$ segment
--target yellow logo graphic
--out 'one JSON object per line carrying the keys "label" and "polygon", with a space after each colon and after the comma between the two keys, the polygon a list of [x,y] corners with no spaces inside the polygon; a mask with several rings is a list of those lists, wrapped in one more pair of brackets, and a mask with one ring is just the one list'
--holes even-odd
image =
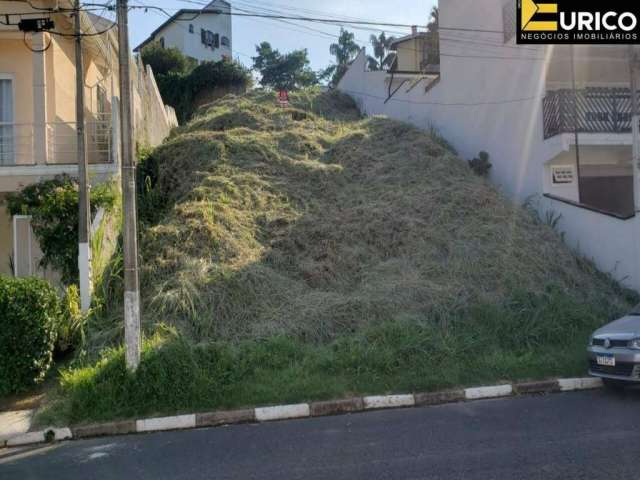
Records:
{"label": "yellow logo graphic", "polygon": [[558,31],[558,21],[534,21],[533,19],[536,14],[558,14],[558,3],[537,3],[533,0],[521,0],[521,25],[523,31]]}

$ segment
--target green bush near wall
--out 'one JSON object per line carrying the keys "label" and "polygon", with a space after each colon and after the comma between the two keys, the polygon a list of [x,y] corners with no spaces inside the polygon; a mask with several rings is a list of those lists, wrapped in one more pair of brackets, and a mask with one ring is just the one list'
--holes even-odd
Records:
{"label": "green bush near wall", "polygon": [[[26,187],[20,192],[7,196],[7,204],[10,215],[32,215],[32,228],[43,252],[42,267],[52,267],[61,273],[63,284],[68,285],[78,282],[78,195],[78,182],[70,176],[62,175],[50,180],[46,180]],[[101,184],[93,187],[90,194],[92,217],[99,208],[112,209],[116,202],[117,192],[112,184]]]}
{"label": "green bush near wall", "polygon": [[19,279],[0,277],[0,396],[23,391],[43,380],[52,363],[54,346],[56,341],[58,328],[62,315],[61,302],[54,288],[43,280],[31,278]]}

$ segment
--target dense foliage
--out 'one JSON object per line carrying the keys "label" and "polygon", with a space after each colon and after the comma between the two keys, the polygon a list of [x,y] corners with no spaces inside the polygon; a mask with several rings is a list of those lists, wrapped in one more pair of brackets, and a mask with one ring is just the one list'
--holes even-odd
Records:
{"label": "dense foliage", "polygon": [[277,49],[273,49],[268,42],[263,42],[256,47],[257,56],[253,57],[254,69],[261,74],[260,85],[275,89],[294,90],[314,85],[318,83],[318,78],[309,65],[308,53],[306,49],[297,50],[284,54],[280,53]]}
{"label": "dense foliage", "polygon": [[155,75],[165,75],[172,72],[177,73],[186,73],[192,70],[197,65],[196,61],[185,56],[181,51],[174,47],[164,48],[157,42],[153,42],[143,48],[141,52],[141,58],[144,64],[151,67]]}
{"label": "dense foliage", "polygon": [[215,62],[204,62],[198,65],[196,61],[186,56],[176,48],[162,48],[159,43],[155,42],[144,47],[141,53],[141,58],[144,64],[151,66],[157,81],[158,87],[164,102],[175,108],[179,123],[184,123],[189,120],[198,107],[197,101],[200,96],[221,96],[228,92],[241,93],[251,86],[252,82],[250,71],[238,63],[226,60]]}
{"label": "dense foliage", "polygon": [[360,46],[356,43],[354,34],[342,28],[340,34],[336,43],[330,44],[330,53],[335,57],[335,64],[329,66],[321,75],[323,79],[329,79],[330,86],[336,86],[342,78],[348,69],[349,63],[353,60],[360,50]]}
{"label": "dense foliage", "polygon": [[25,390],[42,380],[52,363],[53,352],[57,336],[57,331],[63,312],[60,301],[55,290],[47,282],[37,279],[17,279],[0,277],[0,396]]}
{"label": "dense foliage", "polygon": [[[64,175],[27,186],[20,192],[8,195],[7,200],[8,209],[11,215],[30,215],[32,227],[43,254],[41,264],[43,268],[51,267],[60,272],[64,284],[76,283],[78,276],[78,193],[78,185],[76,180],[69,176]],[[91,188],[91,205],[92,215],[100,208],[112,208],[116,200],[116,193],[111,184],[102,184]]]}

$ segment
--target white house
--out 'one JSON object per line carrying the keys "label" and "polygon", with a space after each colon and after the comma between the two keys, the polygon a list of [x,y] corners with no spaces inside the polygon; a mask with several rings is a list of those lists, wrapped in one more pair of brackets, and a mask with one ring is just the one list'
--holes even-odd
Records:
{"label": "white house", "polygon": [[640,191],[632,164],[630,47],[626,46],[551,46],[515,45],[516,2],[511,0],[440,0],[439,69],[425,63],[426,37],[414,33],[396,42],[397,61],[390,71],[367,71],[366,55],[362,50],[337,87],[353,97],[366,115],[381,114],[412,123],[422,128],[435,128],[456,147],[461,156],[470,160],[484,150],[491,155],[491,180],[517,202],[531,204],[564,235],[565,240],[582,255],[594,260],[597,266],[629,287],[640,290],[640,218],[635,215],[634,194]]}
{"label": "white house", "polygon": [[195,9],[181,9],[160,26],[143,42],[134,51],[138,52],[149,43],[156,42],[166,48],[173,47],[178,49],[186,56],[196,60],[200,63],[204,61],[218,61],[232,58],[232,30],[231,5],[223,0],[214,0],[201,10]]}

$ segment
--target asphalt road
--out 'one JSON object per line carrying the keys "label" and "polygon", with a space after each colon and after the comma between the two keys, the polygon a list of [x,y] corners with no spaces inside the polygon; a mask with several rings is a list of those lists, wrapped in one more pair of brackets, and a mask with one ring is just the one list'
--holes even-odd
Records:
{"label": "asphalt road", "polygon": [[279,479],[483,479],[636,479],[640,478],[640,391],[630,391],[618,394],[600,390],[594,391],[474,402],[434,407],[384,411],[346,416],[302,420],[73,442],[0,457],[0,479],[100,480],[105,479]]}

